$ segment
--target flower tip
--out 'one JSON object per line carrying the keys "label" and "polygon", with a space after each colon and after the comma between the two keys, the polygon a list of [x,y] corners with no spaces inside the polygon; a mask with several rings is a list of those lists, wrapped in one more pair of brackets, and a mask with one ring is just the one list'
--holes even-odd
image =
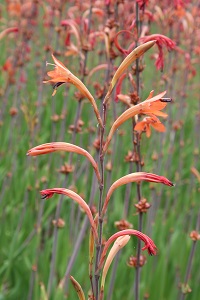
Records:
{"label": "flower tip", "polygon": [[169,103],[172,102],[172,98],[161,98],[160,100],[161,102],[165,102]]}
{"label": "flower tip", "polygon": [[156,255],[157,255],[157,247],[152,247],[148,249],[148,251],[149,255],[153,256]]}
{"label": "flower tip", "polygon": [[55,192],[51,192],[50,190],[41,190],[40,192],[41,196],[41,199],[48,199],[52,197],[53,197],[54,193]]}
{"label": "flower tip", "polygon": [[176,185],[172,182],[168,180],[169,181],[165,184],[171,187],[175,186]]}
{"label": "flower tip", "polygon": [[165,184],[171,187],[175,186],[175,183],[171,182],[173,181],[167,180],[167,182]]}

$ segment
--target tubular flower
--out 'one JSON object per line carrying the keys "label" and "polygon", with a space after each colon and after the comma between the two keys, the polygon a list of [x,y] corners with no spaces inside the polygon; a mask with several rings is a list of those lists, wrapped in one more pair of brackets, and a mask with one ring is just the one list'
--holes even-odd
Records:
{"label": "tubular flower", "polygon": [[108,102],[113,89],[115,86],[117,82],[120,77],[124,72],[131,64],[148,50],[154,45],[156,41],[151,41],[141,45],[136,48],[124,59],[115,73],[112,79],[107,93],[104,100],[104,104],[107,104]]}
{"label": "tubular flower", "polygon": [[128,230],[123,230],[118,232],[114,234],[109,238],[105,244],[99,263],[99,265],[98,269],[101,269],[108,249],[113,241],[114,241],[119,237],[126,235],[133,235],[137,237],[142,240],[145,244],[145,245],[142,249],[143,251],[146,250],[148,251],[149,255],[156,255],[157,251],[157,248],[153,241],[153,240],[143,233],[139,231],[132,229],[126,229]]}
{"label": "tubular flower", "polygon": [[63,188],[53,188],[51,189],[47,189],[40,191],[41,196],[42,194],[42,199],[48,199],[52,197],[53,197],[54,194],[62,194],[67,196],[79,204],[82,209],[84,210],[88,217],[96,240],[98,237],[98,235],[95,223],[90,209],[86,202],[76,193],[71,190]]}
{"label": "tubular flower", "polygon": [[9,28],[8,28],[4,30],[1,32],[0,33],[0,40],[6,36],[7,34],[15,32],[13,33],[15,33],[19,31],[18,27],[11,27]]}
{"label": "tubular flower", "polygon": [[146,136],[149,138],[151,135],[151,129],[150,125],[156,130],[160,132],[165,132],[166,128],[165,127],[156,116],[152,116],[150,117],[146,117],[140,122],[138,122],[134,128],[135,131],[142,131],[146,132]]}
{"label": "tubular flower", "polygon": [[117,238],[108,255],[104,266],[102,274],[101,287],[101,294],[100,299],[103,299],[104,289],[105,282],[107,274],[107,273],[114,258],[119,251],[127,244],[130,239],[130,235],[125,235]]}
{"label": "tubular flower", "polygon": [[89,100],[92,105],[97,118],[99,123],[101,127],[103,126],[99,111],[97,107],[96,103],[93,97],[89,91],[83,83],[65,67],[63,63],[56,59],[54,55],[52,53],[52,57],[54,61],[55,65],[55,69],[51,71],[47,72],[47,75],[52,78],[51,79],[46,81],[42,81],[45,83],[53,83],[54,92],[53,92],[52,96],[54,96],[58,87],[63,84],[66,83],[70,83],[76,86],[81,93]]}
{"label": "tubular flower", "polygon": [[61,142],[54,142],[50,143],[42,144],[33,148],[29,150],[28,149],[27,155],[30,156],[35,156],[50,153],[54,152],[59,151],[73,152],[84,156],[90,161],[94,169],[98,179],[98,181],[101,181],[101,177],[99,171],[98,166],[94,159],[90,154],[89,152],[82,148],[73,144]]}
{"label": "tubular flower", "polygon": [[122,177],[113,183],[111,187],[109,189],[107,193],[106,197],[102,210],[102,214],[103,216],[106,211],[107,207],[112,194],[116,188],[117,188],[122,185],[132,182],[136,182],[145,181],[149,182],[160,183],[164,184],[168,186],[174,186],[174,184],[169,180],[166,177],[157,175],[152,173],[140,172],[135,172],[137,173],[132,173]]}
{"label": "tubular flower", "polygon": [[78,282],[79,281],[76,281],[74,277],[70,275],[70,279],[76,292],[78,296],[79,300],[85,300],[85,296],[83,290],[81,286]]}
{"label": "tubular flower", "polygon": [[113,124],[109,133],[105,144],[103,149],[103,153],[104,155],[107,150],[108,146],[111,140],[114,133],[120,125],[124,123],[124,122],[138,114],[142,114],[151,115],[149,116],[155,115],[165,117],[168,115],[160,111],[166,107],[167,103],[172,101],[172,99],[168,98],[163,98],[163,97],[166,93],[166,91],[163,92],[153,97],[153,91],[151,91],[147,99],[144,101],[128,109],[123,113],[119,116]]}
{"label": "tubular flower", "polygon": [[145,42],[144,43],[151,41],[156,40],[156,43],[158,47],[159,51],[158,57],[155,63],[157,69],[159,70],[163,70],[164,66],[164,60],[163,49],[163,45],[165,45],[166,46],[168,51],[172,50],[174,49],[176,45],[174,41],[173,41],[169,38],[163,35],[159,34],[153,34],[151,35],[142,37],[138,40],[141,42]]}

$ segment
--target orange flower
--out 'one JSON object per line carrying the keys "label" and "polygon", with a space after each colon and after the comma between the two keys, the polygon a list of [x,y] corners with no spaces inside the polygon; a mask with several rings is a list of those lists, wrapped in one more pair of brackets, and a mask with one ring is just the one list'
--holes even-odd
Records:
{"label": "orange flower", "polygon": [[119,126],[129,119],[133,117],[138,114],[143,114],[150,115],[151,117],[156,115],[157,116],[167,117],[167,114],[162,112],[161,110],[166,107],[167,103],[172,101],[172,99],[170,98],[163,98],[166,93],[166,91],[163,92],[153,97],[153,92],[155,91],[151,91],[147,99],[144,101],[128,109],[117,118],[113,124],[111,128],[105,143],[103,150],[103,155],[104,155],[108,148],[110,142],[113,136],[113,135]]}
{"label": "orange flower", "polygon": [[95,101],[93,97],[81,80],[80,80],[67,69],[62,62],[55,58],[55,57],[52,53],[52,57],[55,63],[55,65],[54,63],[55,69],[53,70],[48,72],[47,75],[52,78],[51,79],[46,81],[42,81],[45,83],[53,83],[54,92],[53,92],[52,96],[54,96],[58,87],[63,84],[66,83],[70,83],[76,86],[81,93],[89,100],[92,105],[100,126],[103,127],[103,124],[101,119],[100,114]]}
{"label": "orange flower", "polygon": [[150,125],[156,130],[160,132],[165,132],[165,127],[156,116],[152,116],[150,117],[146,117],[140,122],[138,122],[134,128],[134,130],[138,131],[142,131],[146,132],[146,136],[149,138],[151,134],[151,129]]}

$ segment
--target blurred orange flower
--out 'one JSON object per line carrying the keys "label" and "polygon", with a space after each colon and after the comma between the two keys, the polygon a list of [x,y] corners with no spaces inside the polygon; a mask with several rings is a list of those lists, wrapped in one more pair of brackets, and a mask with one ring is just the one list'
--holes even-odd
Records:
{"label": "blurred orange flower", "polygon": [[134,128],[135,132],[136,131],[146,132],[146,136],[149,138],[151,135],[151,126],[156,130],[160,132],[165,132],[166,128],[165,127],[155,115],[150,116],[152,117],[146,117],[140,122],[138,122]]}

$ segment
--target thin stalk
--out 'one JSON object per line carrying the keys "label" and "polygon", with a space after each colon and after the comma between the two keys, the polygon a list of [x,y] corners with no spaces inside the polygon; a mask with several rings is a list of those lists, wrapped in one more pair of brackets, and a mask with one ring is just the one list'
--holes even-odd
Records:
{"label": "thin stalk", "polygon": [[116,275],[117,268],[119,261],[121,252],[118,252],[115,258],[114,265],[113,265],[111,277],[110,284],[107,296],[107,300],[113,299],[112,298],[114,286]]}
{"label": "thin stalk", "polygon": [[[197,243],[196,239],[195,242],[194,240],[192,246],[189,257],[188,262],[187,268],[184,281],[184,285],[187,285],[191,274],[192,264],[194,256]],[[198,231],[200,227],[200,212],[199,212],[196,225],[196,231]],[[180,298],[180,300],[184,300],[186,295],[188,294],[182,292]]]}
{"label": "thin stalk", "polygon": [[[57,249],[58,234],[58,230],[57,226],[54,226],[53,236],[53,240],[52,253],[50,265],[50,273],[48,282],[47,293],[47,294],[49,298],[51,293],[53,281],[55,270],[56,251]],[[57,221],[60,215],[62,205],[63,201],[63,196],[62,196],[57,205],[55,217],[55,218]]]}
{"label": "thin stalk", "polygon": [[[139,300],[140,298],[139,290],[140,282],[140,277],[141,269],[139,265],[140,258],[141,252],[141,242],[139,239],[138,243],[137,254],[137,260],[135,278],[135,287],[134,285],[135,300]],[[136,133],[135,136],[135,143],[133,139],[134,147],[134,152],[136,153],[136,157],[139,157],[136,161],[136,168],[137,172],[141,172],[141,163],[140,142],[140,138],[138,133]],[[136,20],[137,36],[136,45],[137,47],[140,31],[140,25],[139,7],[137,1],[136,4]],[[137,58],[136,63],[136,82],[137,94],[139,97],[140,91],[140,78],[139,65],[139,61]],[[143,226],[143,214],[141,211],[138,216],[138,230],[142,232]],[[137,194],[138,202],[142,199],[141,192],[141,183],[137,184]]]}
{"label": "thin stalk", "polygon": [[[103,150],[103,140],[105,129],[106,120],[107,106],[106,104],[103,104],[103,128],[100,129],[100,149],[99,154],[100,168],[101,178],[101,182],[99,185],[99,201],[98,205],[99,221],[99,238],[98,243],[96,246],[96,252],[95,267],[95,271],[97,271],[100,257],[101,253],[102,245],[102,241],[103,223],[103,219],[101,215],[102,207],[102,202],[104,186],[104,156],[102,152]],[[95,299],[98,300],[99,298],[99,279],[100,277],[99,272],[95,274]]]}
{"label": "thin stalk", "polygon": [[[40,230],[42,218],[43,213],[44,209],[44,206],[45,200],[41,200],[39,208],[37,220],[36,229],[38,240],[39,242],[40,238],[41,232]],[[33,298],[33,293],[34,285],[35,281],[36,273],[33,269],[32,271],[30,280],[28,296],[27,299],[30,300]],[[38,247],[36,249],[35,259],[35,263],[36,267],[37,267],[39,259],[39,256],[41,249],[39,244]]]}
{"label": "thin stalk", "polygon": [[[100,146],[99,157],[100,165],[101,179],[101,183],[99,186],[99,203],[98,207],[99,217],[99,240],[97,245],[96,246],[95,270],[95,272],[98,268],[98,265],[101,253],[102,245],[102,240],[103,224],[103,220],[101,216],[102,206],[102,200],[104,185],[104,161],[103,148],[103,144],[105,129],[106,122],[107,108],[107,104],[103,104],[102,106],[103,122],[103,128],[100,129]],[[95,293],[96,297],[95,300],[99,300],[99,278],[100,278],[99,274],[95,274]],[[108,68],[106,72],[106,75],[105,82],[108,82],[111,70],[113,66],[111,61],[110,58],[107,58]],[[102,104],[104,98],[106,94],[105,90],[102,99]]]}

